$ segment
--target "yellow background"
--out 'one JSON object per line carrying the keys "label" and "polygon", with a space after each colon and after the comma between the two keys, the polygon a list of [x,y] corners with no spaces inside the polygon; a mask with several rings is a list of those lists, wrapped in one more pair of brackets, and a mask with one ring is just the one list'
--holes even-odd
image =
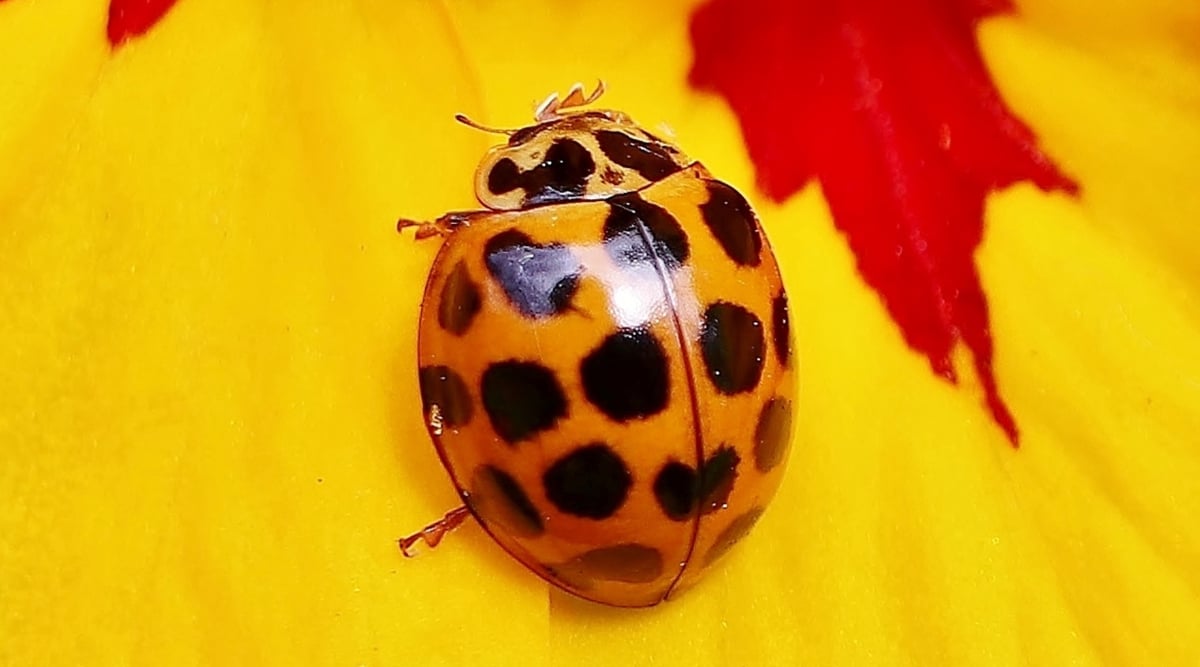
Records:
{"label": "yellow background", "polygon": [[[858,277],[815,185],[780,207],[752,193],[753,176],[732,117],[720,99],[688,91],[687,5],[610,2],[267,2],[183,0],[147,35],[113,52],[104,40],[105,1],[6,0],[0,13],[0,489],[0,663],[9,664],[687,664],[1195,664],[1200,661],[1200,307],[1200,187],[1200,9],[1185,0],[1022,3],[1022,16],[989,20],[980,31],[985,56],[1007,101],[1035,128],[1049,154],[1084,186],[1079,201],[1020,185],[989,199],[987,235],[977,258],[991,308],[999,385],[1023,430],[1023,448],[1014,452],[983,409],[973,379],[956,388],[932,376]],[[626,110],[653,131],[666,125],[686,151],[753,196],[785,269],[802,372],[797,438],[782,491],[754,534],[702,584],[677,601],[640,613],[596,607],[548,590],[470,524],[418,559],[401,559],[394,542],[456,504],[453,491],[421,426],[415,376],[415,316],[434,245],[395,234],[396,216],[427,217],[470,206],[473,166],[493,138],[451,123],[455,111],[501,127],[525,124],[531,105],[550,91],[600,77],[610,84],[605,105]]]}

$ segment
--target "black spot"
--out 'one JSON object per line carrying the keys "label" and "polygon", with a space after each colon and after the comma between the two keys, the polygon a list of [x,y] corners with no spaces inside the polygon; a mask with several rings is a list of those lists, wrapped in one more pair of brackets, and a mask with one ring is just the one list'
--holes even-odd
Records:
{"label": "black spot", "polygon": [[754,455],[756,467],[763,472],[771,470],[782,462],[789,446],[792,417],[791,401],[781,397],[773,397],[762,407],[755,430],[755,444]]}
{"label": "black spot", "polygon": [[705,555],[704,560],[705,567],[710,565],[730,550],[735,544],[746,536],[761,517],[763,512],[762,508],[753,508],[746,513],[735,518],[718,536]]}
{"label": "black spot", "polygon": [[479,290],[468,274],[464,262],[460,260],[447,278],[441,292],[438,308],[438,322],[442,329],[456,335],[462,335],[468,328],[481,306],[481,298]]}
{"label": "black spot", "polygon": [[624,502],[632,482],[631,475],[624,462],[611,448],[602,443],[592,443],[574,450],[554,463],[543,475],[543,482],[547,496],[556,507],[565,513],[576,516],[594,519],[603,519],[613,515]]}
{"label": "black spot", "polygon": [[424,412],[428,414],[433,406],[437,405],[444,424],[453,427],[461,427],[469,422],[473,413],[471,398],[466,384],[458,374],[447,366],[436,365],[419,368],[419,383]]}
{"label": "black spot", "polygon": [[709,200],[700,206],[702,218],[715,238],[729,257],[736,263],[743,266],[758,266],[761,260],[761,247],[762,243],[753,211],[744,197],[732,187],[718,181],[708,181]]}
{"label": "black spot", "polygon": [[547,317],[558,314],[569,308],[577,290],[583,269],[582,264],[566,246],[559,244],[539,245],[522,232],[511,229],[493,236],[484,246],[484,260],[489,272],[501,287],[511,304],[526,317]]}
{"label": "black spot", "polygon": [[491,465],[480,465],[472,475],[469,500],[472,507],[486,522],[495,524],[511,535],[528,538],[538,537],[545,532],[541,516],[517,480],[507,473]]}
{"label": "black spot", "polygon": [[506,193],[521,187],[521,173],[514,161],[509,158],[503,158],[494,165],[488,174],[488,188],[491,193],[498,195]]}
{"label": "black spot", "polygon": [[645,584],[660,578],[664,571],[664,558],[657,549],[639,544],[627,543],[591,550],[583,553],[564,563],[556,565],[550,568],[555,575],[576,588],[589,589],[595,580]]}
{"label": "black spot", "polygon": [[497,434],[509,444],[525,440],[550,427],[566,414],[566,397],[553,371],[535,362],[508,360],[491,364],[483,373],[481,388],[483,405]]}
{"label": "black spot", "polygon": [[521,186],[526,193],[525,204],[537,204],[577,198],[585,193],[588,179],[595,171],[595,162],[587,148],[572,139],[560,137],[551,145],[541,163],[532,169],[520,174]]}
{"label": "black spot", "polygon": [[723,445],[711,455],[702,468],[700,483],[701,512],[706,514],[721,509],[727,501],[737,475],[737,467],[741,459],[733,448],[727,445]]}
{"label": "black spot", "polygon": [[679,521],[689,518],[699,505],[701,513],[706,514],[720,509],[725,505],[732,490],[740,458],[733,448],[723,444],[703,465],[699,476],[691,466],[673,460],[664,465],[656,477],[653,489],[660,506],[669,518]]}
{"label": "black spot", "polygon": [[600,130],[594,133],[600,147],[606,156],[618,165],[635,170],[644,178],[652,182],[660,180],[682,169],[675,161],[672,156],[663,146],[648,142],[642,141],[620,131]]}
{"label": "black spot", "polygon": [[601,175],[601,180],[609,185],[618,186],[625,181],[625,174],[621,170],[614,169],[610,166],[605,168]]}
{"label": "black spot", "polygon": [[761,321],[752,313],[741,306],[726,302],[716,302],[708,307],[705,312],[700,335],[701,350],[708,374],[714,385],[722,394],[731,395],[752,390],[759,382],[763,367],[765,342]]}
{"label": "black spot", "polygon": [[791,342],[789,323],[788,304],[786,294],[781,293],[779,296],[775,297],[772,304],[773,340],[777,357],[781,366],[786,367],[790,356]]}
{"label": "black spot", "polygon": [[637,418],[644,418],[661,412],[667,405],[669,397],[669,379],[668,360],[663,346],[651,332],[644,327],[621,329],[610,335],[584,358],[580,365],[583,387],[587,398],[610,418],[617,421],[626,421]]}
{"label": "black spot", "polygon": [[676,219],[665,209],[645,201],[636,193],[612,196],[608,201],[611,209],[604,226],[603,237],[606,250],[620,266],[652,266],[655,260],[661,260],[668,269],[674,270],[683,265],[689,257],[690,249],[686,234]]}
{"label": "black spot", "polygon": [[665,464],[656,477],[653,486],[655,496],[662,510],[672,520],[681,521],[691,516],[699,490],[697,475],[692,467],[681,462],[672,460]]}

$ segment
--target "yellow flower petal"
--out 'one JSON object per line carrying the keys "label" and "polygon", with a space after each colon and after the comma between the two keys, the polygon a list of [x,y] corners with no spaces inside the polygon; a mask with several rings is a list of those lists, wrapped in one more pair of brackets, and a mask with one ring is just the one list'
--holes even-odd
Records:
{"label": "yellow flower petal", "polygon": [[[981,261],[994,284],[993,319],[997,340],[1010,340],[1011,353],[1000,358],[1000,374],[1021,397],[1015,407],[1048,444],[1025,448],[1023,465],[1011,469],[1015,486],[1045,544],[1046,555],[1059,574],[1059,590],[1086,638],[1106,659],[1129,663],[1188,664],[1196,661],[1199,642],[1200,537],[1193,520],[1200,508],[1200,454],[1192,444],[1200,422],[1200,315],[1195,298],[1200,247],[1192,220],[1200,219],[1200,199],[1190,165],[1200,159],[1200,108],[1185,101],[1200,99],[1200,61],[1176,58],[1155,67],[1148,81],[1122,62],[1110,63],[1010,23],[988,34],[998,63],[1025,60],[1032,65],[995,69],[1005,93],[1026,109],[1052,153],[1061,154],[1085,185],[1082,202],[1076,207],[1019,190],[997,199],[995,222]],[[1035,87],[1055,95],[1029,95]]]}
{"label": "yellow flower petal", "polygon": [[0,438],[8,447],[0,473],[0,662],[19,664],[137,663],[720,664],[1193,664],[1198,662],[1200,457],[1192,443],[1200,427],[1200,314],[1194,297],[1200,263],[1194,165],[1200,162],[1200,81],[1192,43],[1172,36],[1197,15],[1186,3],[1161,0],[1152,13],[1082,12],[1073,2],[1029,4],[1026,17],[991,21],[983,31],[985,54],[1008,100],[1085,189],[1079,202],[1018,187],[992,199],[980,268],[991,304],[998,379],[1024,430],[1015,452],[980,408],[976,387],[953,387],[931,376],[860,279],[815,187],[780,207],[758,203],[789,282],[805,400],[786,483],[759,527],[710,578],[679,599],[649,611],[610,610],[549,591],[470,524],[417,560],[402,560],[393,543],[457,502],[420,423],[414,368],[415,318],[434,245],[395,234],[395,216],[427,217],[472,205],[470,173],[490,138],[450,122],[459,110],[488,125],[523,124],[533,101],[576,80],[606,79],[606,101],[654,128],[664,122],[688,151],[749,193],[753,177],[732,117],[717,99],[690,94],[683,81],[690,59],[684,3],[634,10],[602,4],[477,2],[451,8],[378,1],[315,7],[181,0],[151,32],[113,52],[104,40],[102,2],[0,2],[0,61],[20,64],[0,76],[0,289]]}
{"label": "yellow flower petal", "polygon": [[[398,661],[416,645],[462,662],[526,641],[496,626],[478,629],[471,644],[446,631],[471,614],[471,599],[444,595],[449,580],[469,591],[507,570],[471,560],[471,537],[441,558],[403,564],[392,540],[454,500],[419,424],[410,418],[413,321],[431,247],[416,248],[393,231],[399,208],[422,216],[469,194],[469,179],[451,179],[428,166],[444,153],[463,157],[455,173],[465,173],[485,142],[471,132],[429,132],[449,124],[443,109],[467,107],[474,91],[444,86],[447,65],[397,76],[396,65],[419,53],[442,64],[456,61],[441,13],[409,8],[380,9],[368,24],[349,6],[323,13],[243,4],[183,2],[148,36],[110,55],[97,13],[89,12],[90,30],[64,33],[58,8],[23,6],[26,23],[6,22],[4,44],[58,43],[60,50],[46,55],[47,92],[32,89],[26,99],[58,113],[47,120],[33,115],[4,161],[3,304],[3,440],[9,444],[1,513],[5,652],[13,663],[205,662]],[[506,606],[533,619],[545,614],[545,591],[525,586],[511,566]]]}

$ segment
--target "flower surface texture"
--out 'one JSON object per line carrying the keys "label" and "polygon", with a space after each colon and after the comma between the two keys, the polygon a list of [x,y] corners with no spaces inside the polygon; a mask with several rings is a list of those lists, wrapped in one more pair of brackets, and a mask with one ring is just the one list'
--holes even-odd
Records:
{"label": "flower surface texture", "polygon": [[[500,1],[0,0],[0,527],[0,664],[857,665],[1200,665],[1200,10],[1194,1],[907,0],[637,2]],[[753,201],[783,267],[800,372],[794,441],[783,487],[755,530],[691,591],[649,610],[611,609],[566,596],[529,573],[470,522],[432,551],[404,560],[394,543],[457,504],[457,496],[422,425],[414,350],[422,289],[438,243],[397,234],[394,221],[474,208],[472,172],[494,137],[453,122],[459,111],[488,126],[521,127],[544,95],[602,78],[609,88],[602,101],[668,137]]]}

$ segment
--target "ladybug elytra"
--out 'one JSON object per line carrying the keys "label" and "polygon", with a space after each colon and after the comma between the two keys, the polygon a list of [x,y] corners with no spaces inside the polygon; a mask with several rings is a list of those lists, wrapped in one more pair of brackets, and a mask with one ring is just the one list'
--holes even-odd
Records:
{"label": "ladybug elytra", "polygon": [[649,606],[692,584],[755,525],[780,482],[790,438],[795,387],[787,302],[775,257],[746,198],[672,145],[639,127],[620,112],[577,109],[594,101],[603,88],[585,98],[577,85],[561,102],[553,95],[537,112],[535,125],[506,133],[509,141],[488,151],[475,176],[476,193],[485,210],[448,214],[431,223],[401,222],[401,227],[416,226],[418,238],[441,236],[445,239],[430,271],[421,308],[418,351],[423,418],[440,457],[465,505],[419,535],[431,542],[470,513],[507,552],[547,581],[583,598],[618,606]]}

